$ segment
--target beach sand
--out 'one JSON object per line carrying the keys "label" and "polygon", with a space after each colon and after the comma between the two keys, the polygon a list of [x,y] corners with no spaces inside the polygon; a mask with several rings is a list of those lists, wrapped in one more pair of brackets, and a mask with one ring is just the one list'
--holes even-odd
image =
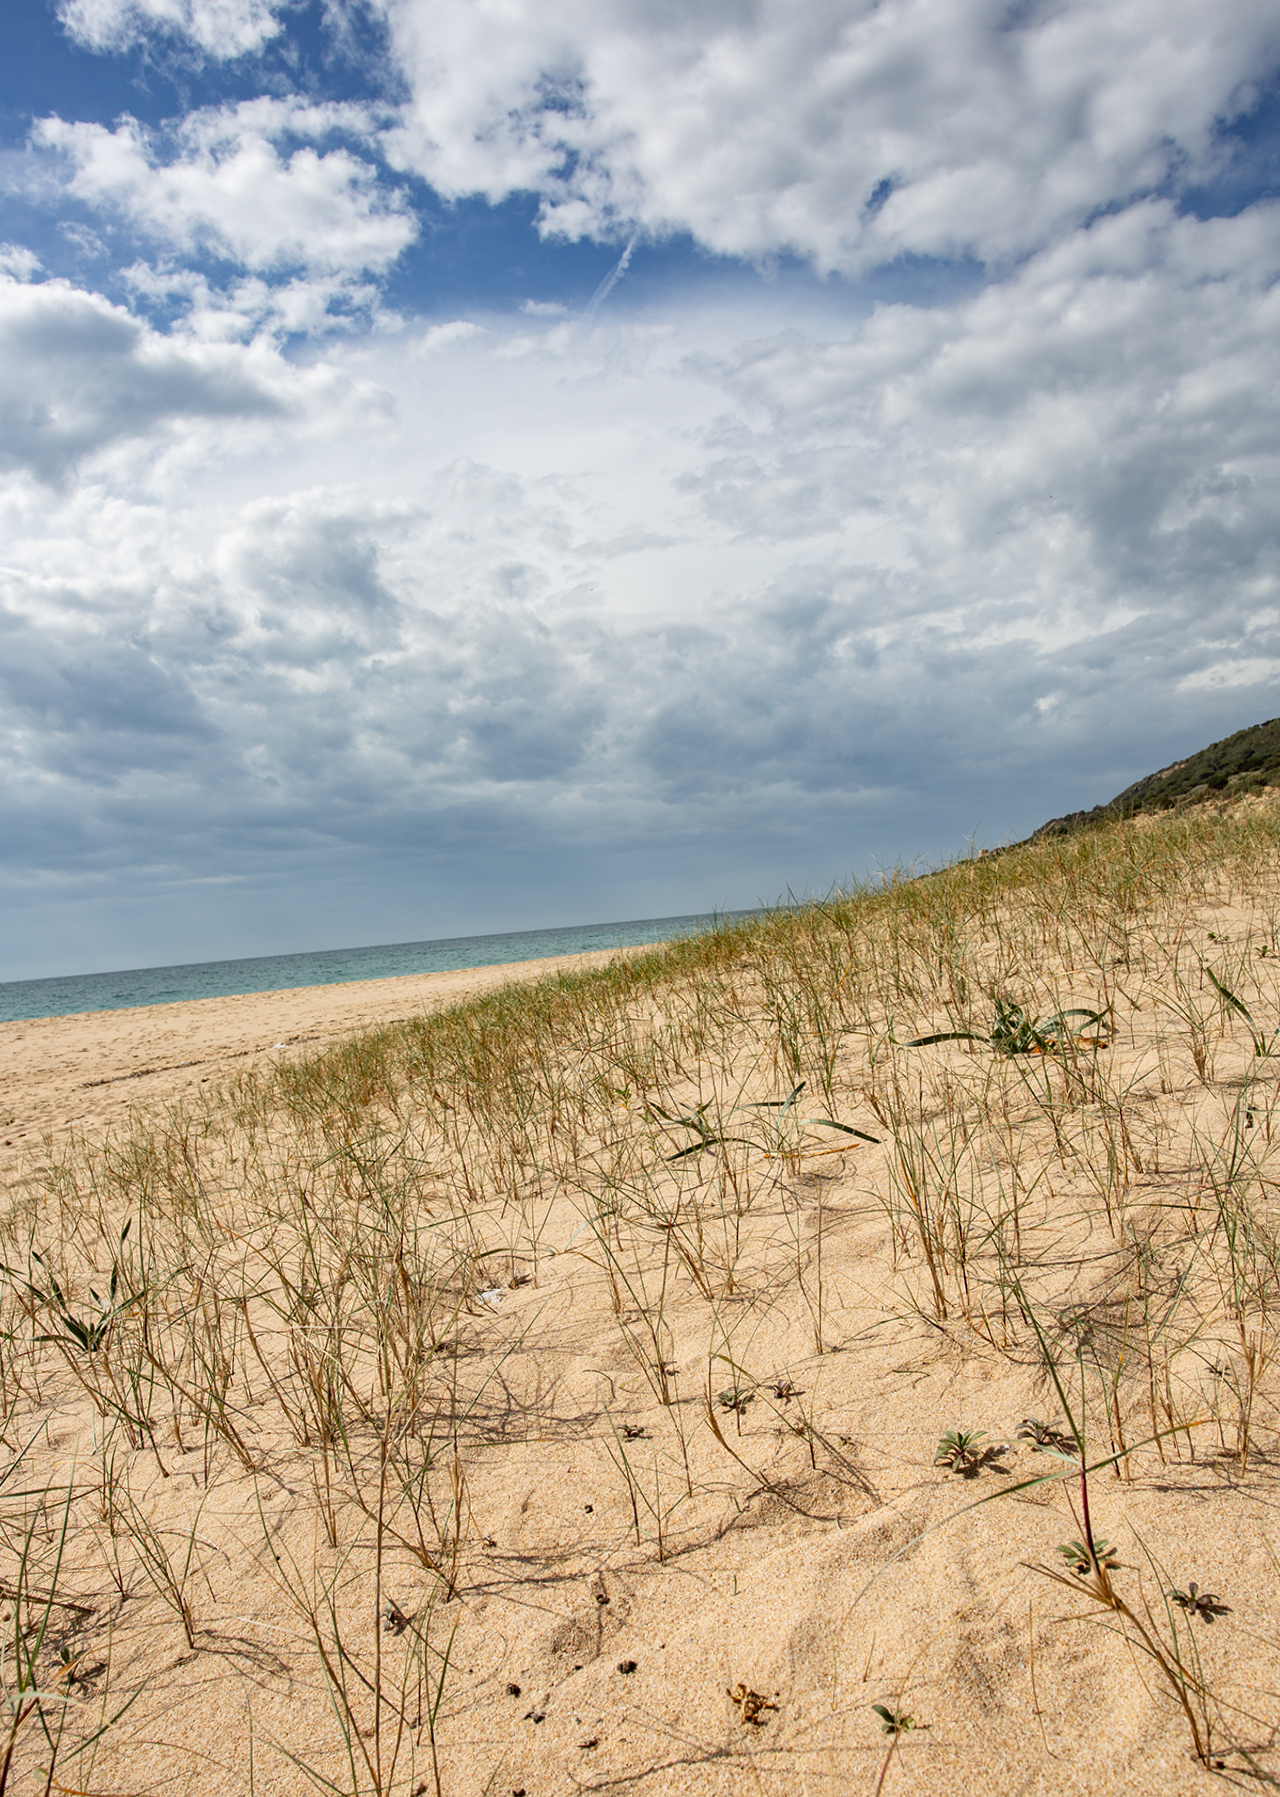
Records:
{"label": "beach sand", "polygon": [[[138,1700],[84,1767],[60,1769],[59,1790],[283,1797],[318,1788],[287,1755],[323,1768],[334,1790],[440,1797],[569,1797],[590,1790],[640,1797],[941,1797],[967,1785],[990,1797],[1185,1797],[1220,1785],[1192,1756],[1185,1722],[1150,1663],[1036,1567],[1063,1570],[1057,1545],[1079,1532],[1060,1483],[974,1509],[975,1501],[1053,1469],[1017,1432],[1022,1417],[1061,1415],[1031,1341],[1009,1347],[1000,1317],[935,1321],[919,1256],[886,1223],[896,1167],[860,1079],[865,1043],[851,1040],[841,1115],[876,1141],[817,1139],[787,1167],[747,1155],[756,1195],[734,1244],[706,1242],[707,1266],[735,1269],[706,1296],[680,1272],[662,1276],[672,1401],[660,1403],[637,1314],[618,1293],[568,1180],[527,1176],[511,1204],[494,1189],[463,1216],[491,1242],[449,1334],[470,1433],[450,1498],[450,1448],[436,1443],[435,1541],[448,1544],[452,1503],[464,1518],[451,1602],[402,1534],[385,1546],[376,1616],[371,1509],[341,1508],[333,1547],[320,1539],[321,1465],[315,1446],[294,1446],[248,1353],[235,1411],[255,1444],[252,1465],[187,1433],[107,1462],[85,1393],[57,1369],[18,1403],[13,1439],[47,1425],[25,1476],[52,1480],[81,1467],[89,1521],[68,1552],[67,1584],[110,1620],[112,1677]],[[6,1145],[13,1189],[73,1131],[94,1138],[234,1074],[503,984],[609,960],[602,955],[4,1025]],[[1247,1475],[1227,1434],[1204,1428],[1094,1475],[1094,1528],[1118,1545],[1124,1591],[1142,1596],[1167,1639],[1165,1589],[1197,1580],[1228,1608],[1208,1623],[1172,1613],[1229,1709],[1218,1724],[1271,1769],[1280,1639],[1280,1473],[1273,1402],[1260,1396]],[[1183,1067],[1160,1077],[1147,1014],[1132,1009],[1110,1065],[1119,1090],[1147,1078],[1153,1095],[1131,1125],[1144,1169],[1129,1180],[1117,1233],[1075,1222],[1081,1201],[1040,1184],[1026,1199],[1046,1250],[1105,1321],[1145,1294],[1148,1316],[1175,1315],[1181,1264],[1160,1247],[1162,1206],[1184,1194],[1193,1125],[1223,1133],[1235,1083],[1253,1074],[1245,1032],[1220,1042],[1212,1094]],[[318,1627],[339,1626],[352,1654],[353,1770],[343,1762],[315,1639],[286,1582],[333,1598]],[[194,1651],[145,1570],[126,1511],[176,1551],[194,1539]],[[993,1073],[1018,1092],[1018,1069],[950,1043],[918,1066],[937,1091]],[[982,1428],[1002,1452],[967,1479],[934,1464],[941,1432]],[[1124,1374],[1129,1437],[1150,1433],[1145,1386]],[[108,1697],[96,1644],[75,1697],[86,1709]],[[381,1730],[364,1684],[376,1651],[391,1698]],[[350,1476],[377,1490],[378,1466],[366,1443]],[[883,1734],[877,1703],[913,1721],[896,1740]],[[1202,916],[1198,928],[1239,933],[1240,912]],[[437,1768],[425,1721],[441,1676]],[[119,1220],[106,1218],[89,1255],[109,1256]],[[1258,1103],[1269,1129],[1276,1074],[1267,1067]],[[799,1264],[805,1302],[774,1298]],[[1093,1411],[1097,1454],[1105,1455],[1110,1421]],[[731,1408],[737,1365],[749,1397]],[[432,1215],[431,1174],[415,1199]],[[1236,1750],[1233,1789],[1249,1771]]]}
{"label": "beach sand", "polygon": [[96,1141],[140,1107],[151,1111],[279,1053],[315,1050],[354,1032],[386,1025],[495,989],[504,984],[597,965],[644,949],[610,950],[484,968],[430,973],[0,1023],[0,1181],[12,1182],[48,1142],[56,1146],[72,1132]]}

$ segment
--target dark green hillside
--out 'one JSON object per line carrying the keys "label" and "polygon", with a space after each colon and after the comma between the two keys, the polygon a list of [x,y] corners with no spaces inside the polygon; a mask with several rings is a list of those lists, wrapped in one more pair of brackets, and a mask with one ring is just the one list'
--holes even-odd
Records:
{"label": "dark green hillside", "polygon": [[1109,803],[1052,820],[1035,831],[1031,841],[1048,836],[1067,835],[1095,823],[1196,803],[1224,794],[1232,796],[1261,790],[1265,785],[1280,785],[1280,717],[1242,730],[1133,783]]}

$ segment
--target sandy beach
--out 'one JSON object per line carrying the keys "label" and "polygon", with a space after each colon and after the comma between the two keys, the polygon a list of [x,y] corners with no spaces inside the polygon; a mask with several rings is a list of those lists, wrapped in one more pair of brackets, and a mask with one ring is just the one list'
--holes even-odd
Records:
{"label": "sandy beach", "polygon": [[13,1180],[48,1141],[54,1147],[72,1130],[94,1141],[138,1109],[152,1110],[274,1055],[313,1050],[361,1030],[381,1027],[492,990],[503,984],[604,963],[616,955],[639,951],[620,949],[467,970],[431,973],[0,1023],[0,1180]]}
{"label": "sandy beach", "polygon": [[[780,915],[655,985],[648,970],[522,997],[535,976],[609,962],[606,955],[4,1025],[9,1180],[0,1322],[0,1624],[25,1619],[0,1658],[0,1682],[31,1638],[44,1715],[69,1717],[54,1790],[287,1797],[312,1789],[358,1797],[939,1797],[968,1782],[990,1797],[1183,1797],[1275,1779],[1280,1632],[1280,1255],[1272,1167],[1280,1148],[1274,815],[1261,812],[1117,834],[1114,865],[1070,847],[1036,846],[832,910]],[[43,1790],[49,1750],[33,1722],[18,1734],[19,1790]],[[439,1009],[513,981],[501,1015]]]}

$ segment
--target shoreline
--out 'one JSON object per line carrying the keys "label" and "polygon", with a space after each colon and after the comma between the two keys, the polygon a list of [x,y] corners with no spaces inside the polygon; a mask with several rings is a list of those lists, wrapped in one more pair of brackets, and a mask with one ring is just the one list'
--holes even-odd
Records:
{"label": "shoreline", "polygon": [[213,1085],[272,1054],[299,1048],[310,1051],[361,1030],[390,1024],[517,982],[604,965],[619,956],[646,952],[657,944],[643,944],[467,969],[413,974],[0,1022],[0,1053],[5,1071],[0,1086],[0,1181],[20,1184],[26,1162],[73,1131],[98,1139],[133,1111],[161,1106],[205,1084]]}
{"label": "shoreline", "polygon": [[87,972],[0,979],[0,1024],[222,997],[249,996],[335,984],[351,985],[435,973],[462,973],[639,946],[654,946],[681,936],[699,934],[755,912],[713,910],[662,917],[627,919],[375,945],[298,951]]}

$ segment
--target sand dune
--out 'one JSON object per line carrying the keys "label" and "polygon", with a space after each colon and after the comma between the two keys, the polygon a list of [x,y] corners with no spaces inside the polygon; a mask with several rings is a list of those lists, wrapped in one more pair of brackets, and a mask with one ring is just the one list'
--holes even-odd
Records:
{"label": "sand dune", "polygon": [[[6,1599],[16,1787],[65,1791],[567,1796],[570,1792],[763,1793],[1188,1793],[1279,1778],[1280,1511],[1277,1507],[1280,1266],[1276,813],[1262,808],[1033,847],[848,904],[752,922],[714,942],[591,960],[595,974],[548,989],[509,968],[5,1026],[13,1107],[50,1141],[9,1183],[0,1385],[10,1472],[0,1483],[0,1591]],[[433,1020],[431,1006],[478,990],[486,1002]],[[26,1710],[14,1668],[35,1641]],[[68,1123],[90,1139],[64,1155]]]}

